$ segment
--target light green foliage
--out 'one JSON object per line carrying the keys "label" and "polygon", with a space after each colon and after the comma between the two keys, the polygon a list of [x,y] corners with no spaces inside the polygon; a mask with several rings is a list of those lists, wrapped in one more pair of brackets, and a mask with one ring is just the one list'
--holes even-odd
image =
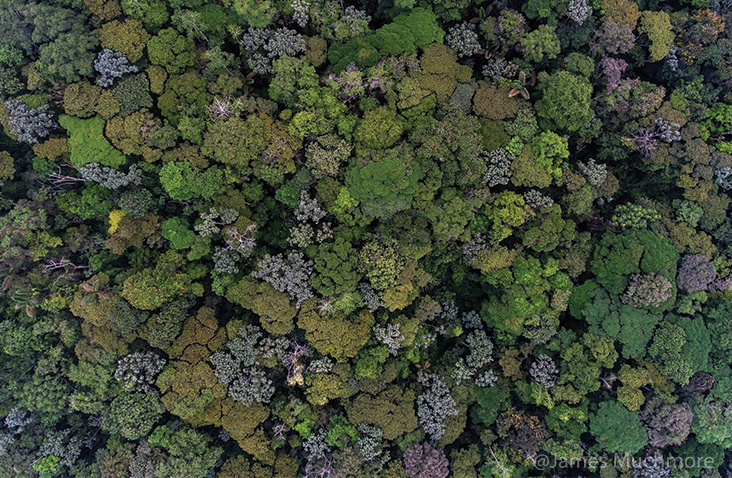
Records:
{"label": "light green foliage", "polygon": [[591,85],[587,79],[561,70],[550,75],[542,86],[543,92],[542,98],[536,105],[538,116],[557,128],[570,133],[575,132],[591,121],[594,115],[592,108],[592,96],[593,90]]}
{"label": "light green foliage", "polygon": [[397,277],[400,273],[404,264],[404,259],[398,254],[396,240],[382,236],[369,242],[364,246],[359,255],[359,270],[364,273],[369,280],[372,286],[377,290],[383,290],[391,287],[395,285]]}
{"label": "light green foliage", "polygon": [[638,29],[639,32],[647,34],[650,42],[649,50],[651,62],[656,62],[661,60],[668,55],[670,46],[674,43],[674,34],[670,15],[664,11],[645,11],[641,13]]}
{"label": "light green foliage", "polygon": [[125,280],[122,295],[132,306],[144,310],[153,310],[176,297],[189,291],[191,284],[191,279],[186,273],[178,272],[175,264],[160,260],[154,268],[145,268],[140,272],[129,277]]}
{"label": "light green foliage", "polygon": [[338,220],[347,224],[352,224],[354,220],[352,213],[359,204],[359,201],[353,197],[346,187],[341,187],[334,203],[330,208],[332,213],[335,215]]}
{"label": "light green foliage", "polygon": [[364,118],[358,125],[354,133],[354,139],[365,147],[373,149],[383,149],[391,147],[398,141],[402,134],[405,120],[394,111],[386,107],[380,107],[365,114]]}
{"label": "light green foliage", "polygon": [[246,24],[256,28],[265,28],[273,19],[277,12],[277,10],[270,0],[226,0],[227,4],[233,4],[233,8],[241,17]]}
{"label": "light green foliage", "polygon": [[595,62],[589,57],[581,53],[576,52],[572,52],[564,59],[565,68],[569,71],[590,78],[595,70]]}
{"label": "light green foliage", "polygon": [[569,158],[568,140],[550,131],[541,133],[538,137],[534,138],[531,143],[535,159],[553,178],[560,178],[562,175],[562,167],[563,161]]}
{"label": "light green foliage", "polygon": [[356,356],[358,352],[367,342],[371,334],[371,328],[374,323],[374,317],[366,310],[362,311],[352,319],[346,319],[342,313],[335,312],[329,316],[323,316],[318,312],[316,300],[311,300],[304,302],[298,315],[297,323],[298,327],[306,332],[306,338],[320,353],[329,355],[340,362]]}
{"label": "light green foliage", "polygon": [[724,134],[732,130],[732,105],[720,102],[715,104],[707,110],[707,117],[704,121],[700,123],[700,135],[703,140],[710,142],[715,145],[718,150],[729,153],[732,152],[732,141],[724,141]]}
{"label": "light green foliage", "polygon": [[[732,445],[732,35],[723,1],[555,0],[492,2],[473,0],[0,0],[0,462],[0,478],[288,478],[335,475],[351,478],[521,478],[529,476],[599,474],[601,478],[711,478],[731,472],[723,463]],[[599,457],[712,457],[712,468],[576,467]],[[558,458],[553,469],[538,470],[532,460],[542,454]]]}
{"label": "light green foliage", "polygon": [[562,292],[568,296],[573,286],[568,276],[564,272],[559,272],[553,267],[543,267],[539,260],[530,256],[526,258],[518,257],[514,260],[510,269],[510,274],[504,275],[504,286],[503,293],[499,296],[492,296],[489,301],[484,302],[481,314],[485,321],[496,328],[514,335],[522,334],[524,323],[529,319],[546,315],[557,317],[559,312],[565,309],[566,305],[559,302],[555,303],[552,299],[553,293]]}
{"label": "light green foliage", "polygon": [[356,358],[355,375],[356,379],[362,379],[367,378],[372,379],[376,379],[383,373],[383,365],[387,360],[389,356],[389,351],[387,347],[383,345],[375,347],[362,350]]}
{"label": "light green foliage", "polygon": [[376,36],[380,37],[383,43],[379,49],[382,55],[397,55],[402,53],[415,54],[417,48],[422,48],[426,45],[437,42],[442,43],[445,33],[440,27],[434,13],[428,9],[418,7],[413,9],[408,13],[404,13],[397,16],[392,23],[386,25],[375,31]]}
{"label": "light green foliage", "polygon": [[588,414],[587,409],[588,401],[584,399],[581,404],[575,407],[562,403],[550,409],[546,417],[547,426],[556,433],[561,438],[573,440],[580,440],[581,435],[588,431],[587,426]]}
{"label": "light green foliage", "polygon": [[350,443],[354,443],[358,437],[358,430],[342,415],[338,415],[331,418],[328,425],[327,440],[328,444],[334,447],[343,448]]}
{"label": "light green foliage", "polygon": [[661,372],[670,379],[684,386],[693,374],[707,369],[708,359],[712,346],[710,333],[701,318],[677,317],[671,317],[669,322],[661,324],[654,335],[653,341],[648,351]]}
{"label": "light green foliage", "polygon": [[[424,112],[424,106],[420,108],[419,105],[427,98],[431,96],[430,91],[421,88],[418,80],[408,77],[401,80],[396,86],[396,90],[398,94],[399,101],[397,102],[397,106],[401,114],[410,117],[415,116]],[[433,102],[426,100],[425,104]]]}
{"label": "light green foliage", "polygon": [[409,208],[413,197],[417,190],[417,183],[424,175],[418,165],[410,164],[406,161],[405,151],[398,148],[385,151],[378,155],[374,154],[373,159],[365,164],[356,158],[352,159],[346,174],[346,184],[349,194],[359,202],[364,215],[372,217],[389,217],[399,211]]}
{"label": "light green foliage", "polygon": [[36,460],[32,466],[34,470],[38,473],[41,478],[51,478],[56,475],[59,466],[62,458],[52,454]]}
{"label": "light green foliage", "polygon": [[316,178],[320,178],[326,176],[336,176],[341,165],[347,161],[353,148],[350,144],[335,135],[327,135],[319,137],[315,142],[310,143],[306,149],[306,164]]}
{"label": "light green foliage", "polygon": [[617,402],[613,401],[600,402],[597,413],[590,415],[590,431],[602,447],[609,452],[636,454],[648,442],[648,435],[646,430],[643,426],[637,413],[631,412]]}
{"label": "light green foliage", "polygon": [[649,353],[663,374],[682,385],[687,383],[693,372],[690,364],[682,358],[681,353],[686,343],[686,334],[683,328],[677,325],[669,323],[663,323],[655,333],[653,342],[649,348]]}
{"label": "light green foliage", "polygon": [[709,397],[702,401],[700,401],[694,405],[694,420],[692,423],[692,430],[696,435],[697,439],[700,443],[713,444],[723,448],[729,448],[732,444],[732,409],[731,404]]}
{"label": "light green foliage", "polygon": [[162,235],[171,242],[171,247],[177,250],[186,249],[194,244],[195,234],[189,227],[188,222],[184,219],[177,217],[173,217],[163,222],[161,226]]}
{"label": "light green foliage", "polygon": [[549,169],[534,158],[533,150],[530,145],[525,145],[515,136],[507,146],[507,150],[514,147],[518,150],[510,153],[519,155],[510,163],[510,182],[514,185],[520,187],[527,187],[543,189],[549,187],[554,179],[550,173],[551,167]]}
{"label": "light green foliage", "polygon": [[612,222],[622,228],[638,228],[642,229],[647,227],[649,221],[657,221],[661,219],[661,215],[656,211],[652,209],[648,209],[636,204],[626,204],[617,206],[615,214],[611,218]]}
{"label": "light green foliage", "polygon": [[69,132],[68,144],[71,155],[71,161],[75,166],[80,167],[89,163],[95,162],[112,167],[118,167],[126,162],[125,156],[111,145],[104,135],[105,120],[98,116],[88,119],[84,119],[63,115],[59,119],[59,124]]}
{"label": "light green foliage", "polygon": [[513,233],[513,229],[521,226],[534,214],[526,204],[523,196],[511,191],[506,191],[499,194],[491,203],[488,209],[487,215],[488,219],[492,222],[491,239],[494,243],[498,243],[509,237]]}
{"label": "light green foliage", "polygon": [[555,27],[547,25],[540,25],[537,29],[532,31],[521,39],[519,42],[523,50],[526,60],[533,63],[539,63],[545,60],[551,60],[557,57],[561,50],[559,39],[555,32]]}
{"label": "light green foliage", "polygon": [[609,337],[589,332],[583,335],[581,342],[575,342],[563,349],[561,354],[562,364],[560,376],[553,391],[557,398],[573,403],[579,403],[586,394],[596,391],[600,388],[601,382],[599,378],[603,368],[611,369],[615,365],[618,355],[614,347],[614,341]]}
{"label": "light green foliage", "polygon": [[295,137],[301,139],[310,136],[318,136],[330,134],[336,126],[340,134],[350,139],[356,120],[354,116],[343,116],[347,109],[335,93],[330,88],[322,87],[299,91],[299,106],[306,110],[297,112],[289,123],[288,132]]}
{"label": "light green foliage", "polygon": [[184,201],[196,197],[211,198],[220,193],[223,187],[223,176],[222,171],[215,167],[211,167],[203,171],[194,170],[188,162],[175,161],[166,164],[160,171],[160,181],[167,194],[173,199]]}

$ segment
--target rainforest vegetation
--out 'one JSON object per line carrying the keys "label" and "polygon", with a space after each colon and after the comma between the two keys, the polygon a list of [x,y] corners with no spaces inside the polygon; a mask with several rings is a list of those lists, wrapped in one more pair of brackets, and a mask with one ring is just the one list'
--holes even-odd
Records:
{"label": "rainforest vegetation", "polygon": [[0,0],[0,478],[522,478],[535,476],[625,478],[726,478],[732,476],[732,179],[732,1],[725,0]]}

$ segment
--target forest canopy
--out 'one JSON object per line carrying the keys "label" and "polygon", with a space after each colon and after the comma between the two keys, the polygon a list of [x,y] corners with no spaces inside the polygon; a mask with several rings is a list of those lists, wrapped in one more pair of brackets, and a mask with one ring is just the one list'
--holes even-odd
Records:
{"label": "forest canopy", "polygon": [[728,0],[363,0],[0,0],[0,478],[505,478],[597,476],[603,478],[722,478],[732,476],[732,73],[732,3]]}

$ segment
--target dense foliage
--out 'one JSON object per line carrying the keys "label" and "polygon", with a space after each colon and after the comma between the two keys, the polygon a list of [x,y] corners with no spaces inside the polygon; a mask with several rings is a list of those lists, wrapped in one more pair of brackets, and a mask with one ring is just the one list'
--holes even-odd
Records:
{"label": "dense foliage", "polygon": [[732,171],[732,3],[728,0],[495,0],[0,0],[0,477],[153,478],[519,478],[531,476],[598,476],[605,478],[732,477]]}

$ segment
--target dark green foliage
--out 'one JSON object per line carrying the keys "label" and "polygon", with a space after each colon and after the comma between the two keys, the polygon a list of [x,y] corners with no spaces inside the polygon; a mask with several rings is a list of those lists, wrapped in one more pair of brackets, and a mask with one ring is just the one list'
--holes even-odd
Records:
{"label": "dark green foliage", "polygon": [[73,32],[60,34],[54,41],[41,47],[37,65],[39,72],[50,81],[64,81],[68,83],[78,81],[83,77],[87,77],[93,74],[93,63],[95,56],[94,49],[98,44],[98,40],[90,34]]}
{"label": "dark green foliage", "polygon": [[[728,1],[542,0],[491,3],[479,0],[394,0],[346,3],[327,0],[0,0],[0,477],[40,478],[504,478],[596,476],[603,478],[711,478],[730,475],[732,439],[732,109],[732,31]],[[639,459],[667,458],[661,467]]]}
{"label": "dark green foliage", "polygon": [[354,37],[344,44],[334,43],[329,50],[328,59],[334,66],[335,73],[341,73],[350,63],[355,63],[358,68],[363,69],[375,65],[378,61],[380,56],[418,53],[416,48],[422,48],[431,43],[437,42],[442,43],[445,34],[436,21],[436,17],[431,10],[418,7],[409,12],[400,14],[390,23],[376,30],[374,34],[361,37]]}
{"label": "dark green foliage", "polygon": [[719,400],[709,398],[694,405],[694,414],[695,418],[692,424],[692,430],[696,435],[697,439],[700,443],[711,444],[724,448],[729,448],[732,444],[732,421],[730,421],[730,413],[732,413],[729,403]]}
{"label": "dark green foliage", "polygon": [[157,101],[157,105],[160,109],[163,116],[167,118],[173,125],[178,125],[183,113],[192,117],[202,115],[206,108],[210,103],[212,98],[206,91],[206,82],[204,77],[194,72],[187,72],[181,75],[174,75],[169,78],[166,83],[165,90],[159,97]]}
{"label": "dark green foliage", "polygon": [[90,184],[83,189],[79,195],[75,190],[58,199],[58,205],[59,209],[72,213],[86,220],[94,219],[101,220],[106,219],[112,208],[109,190],[97,184]]}
{"label": "dark green foliage", "polygon": [[123,11],[131,17],[141,20],[147,29],[152,32],[156,32],[169,20],[169,15],[164,0],[144,0],[140,1],[132,0],[123,0],[120,2]]}
{"label": "dark green foliage", "polygon": [[155,204],[151,193],[146,189],[137,188],[130,191],[127,191],[121,195],[118,201],[119,207],[127,214],[137,217],[142,217],[149,211],[154,208]]}
{"label": "dark green foliage", "polygon": [[399,211],[409,208],[412,199],[417,189],[417,183],[424,175],[417,165],[407,166],[403,158],[401,149],[392,149],[384,152],[366,164],[356,159],[352,160],[346,175],[346,185],[350,194],[359,202],[364,215],[372,217],[389,217]]}
{"label": "dark green foliage", "polygon": [[364,37],[354,37],[344,44],[338,43],[334,43],[330,48],[328,52],[328,59],[330,63],[334,65],[334,72],[339,73],[345,69],[350,63],[355,63],[358,68],[363,69],[373,66],[378,62],[380,57],[379,50],[383,44],[383,40],[379,37],[375,35],[368,35]]}
{"label": "dark green foliage", "polygon": [[708,359],[712,346],[710,333],[701,318],[694,319],[687,317],[670,317],[669,323],[661,324],[654,335],[653,342],[649,348],[649,352],[662,373],[679,384],[685,385],[694,373],[707,370]]}
{"label": "dark green foliage", "polygon": [[209,437],[189,427],[182,427],[174,430],[169,426],[159,426],[152,433],[149,438],[150,445],[165,451],[161,461],[149,463],[154,466],[156,478],[191,475],[196,476],[205,476],[213,469],[222,453],[221,448],[212,445]]}
{"label": "dark green foliage", "polygon": [[193,41],[177,33],[178,32],[170,27],[161,31],[149,40],[147,46],[148,56],[152,64],[162,66],[171,74],[181,73],[188,67],[193,66],[195,62],[195,54]]}
{"label": "dark green foliage", "polygon": [[486,388],[476,388],[476,404],[472,410],[471,415],[475,421],[486,426],[492,425],[496,420],[503,407],[502,405],[508,397],[508,392],[504,387],[496,386]]}
{"label": "dark green foliage", "polygon": [[586,292],[588,297],[593,300],[584,306],[581,313],[583,318],[590,324],[590,331],[596,333],[603,333],[617,340],[622,344],[621,350],[624,357],[639,360],[645,357],[647,343],[651,340],[654,329],[661,319],[661,315],[649,311],[620,303],[609,295],[605,289],[598,287],[593,290]]}
{"label": "dark green foliage", "polygon": [[357,252],[350,243],[339,238],[333,243],[327,243],[320,246],[313,258],[315,273],[309,282],[321,295],[329,297],[339,296],[354,289],[360,278],[360,274],[356,271],[357,261]]}
{"label": "dark green foliage", "polygon": [[283,103],[289,106],[293,106],[298,98],[300,90],[304,90],[318,86],[317,76],[314,68],[302,59],[285,56],[274,61],[273,66],[273,72],[275,79],[271,82],[268,90],[270,99]]}
{"label": "dark green foliage", "polygon": [[679,254],[668,239],[653,231],[633,229],[620,234],[610,233],[605,234],[598,245],[590,262],[590,269],[597,276],[596,280],[612,294],[621,294],[628,285],[629,275],[640,273],[658,273],[671,280],[675,279],[677,262],[679,258]]}
{"label": "dark green foliage", "polygon": [[146,75],[142,74],[137,74],[126,77],[119,81],[116,86],[112,89],[112,93],[117,100],[119,100],[121,106],[119,114],[125,116],[142,108],[149,108],[153,106],[153,102],[149,90],[149,83]]}
{"label": "dark green foliage", "polygon": [[134,440],[148,435],[162,415],[164,408],[156,392],[148,393],[123,392],[111,402],[109,412],[103,423],[103,428],[112,434],[121,436],[129,440]]}
{"label": "dark green foliage", "polygon": [[610,452],[626,453],[633,454],[639,451],[648,442],[648,435],[637,414],[629,411],[617,402],[612,401],[600,402],[596,413],[590,415],[589,425],[590,431],[604,449]]}

